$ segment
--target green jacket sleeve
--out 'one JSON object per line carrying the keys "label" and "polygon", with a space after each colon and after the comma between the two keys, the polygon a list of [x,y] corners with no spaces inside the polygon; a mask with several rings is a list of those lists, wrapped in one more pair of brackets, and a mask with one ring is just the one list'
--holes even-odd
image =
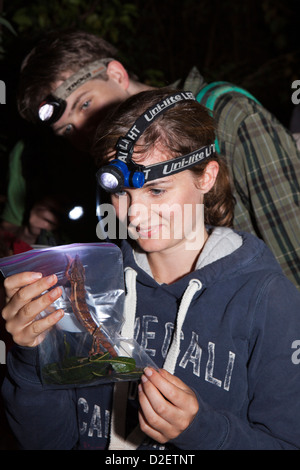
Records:
{"label": "green jacket sleeve", "polygon": [[19,141],[14,147],[11,152],[9,158],[8,186],[7,193],[7,199],[1,215],[1,219],[17,226],[21,226],[23,222],[23,218],[25,207],[25,203],[26,183],[22,173],[22,163],[21,158],[24,147],[23,141]]}

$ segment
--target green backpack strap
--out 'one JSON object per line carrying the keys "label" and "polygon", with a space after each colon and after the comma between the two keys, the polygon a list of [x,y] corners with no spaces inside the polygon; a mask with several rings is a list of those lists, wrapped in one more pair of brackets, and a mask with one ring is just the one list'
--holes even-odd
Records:
{"label": "green backpack strap", "polygon": [[[259,104],[260,103],[254,96],[244,89],[234,85],[228,82],[220,81],[216,81],[218,82],[213,82],[207,85],[203,88],[200,91],[197,95],[196,98],[197,101],[202,104],[210,110],[213,111],[215,103],[219,97],[227,93],[232,92],[237,92],[245,96]],[[215,141],[216,151],[220,154],[220,149],[217,137]]]}

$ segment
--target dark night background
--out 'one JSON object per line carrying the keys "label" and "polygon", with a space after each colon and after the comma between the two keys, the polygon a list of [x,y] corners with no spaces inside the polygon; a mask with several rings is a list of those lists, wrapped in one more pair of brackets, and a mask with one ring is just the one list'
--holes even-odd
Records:
{"label": "dark night background", "polygon": [[[0,79],[6,83],[6,103],[0,107],[0,205],[4,203],[7,184],[6,176],[9,151],[19,138],[32,130],[19,117],[16,109],[15,96],[21,60],[46,30],[72,27],[89,31],[104,37],[118,48],[128,68],[135,72],[141,80],[154,85],[166,85],[179,78],[184,78],[193,65],[197,66],[207,81],[228,80],[247,89],[287,127],[293,110],[291,85],[294,80],[300,80],[300,0],[107,0],[30,0],[0,0]],[[5,427],[0,408],[0,449],[14,446]]]}

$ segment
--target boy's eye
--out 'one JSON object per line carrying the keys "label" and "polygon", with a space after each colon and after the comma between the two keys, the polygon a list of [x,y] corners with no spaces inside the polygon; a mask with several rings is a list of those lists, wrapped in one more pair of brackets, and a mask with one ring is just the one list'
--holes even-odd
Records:
{"label": "boy's eye", "polygon": [[90,106],[90,102],[92,101],[88,100],[86,101],[85,101],[81,107],[81,109],[84,109],[82,110],[86,109]]}
{"label": "boy's eye", "polygon": [[73,128],[72,124],[68,124],[65,128],[63,132],[64,135],[68,135],[72,132]]}

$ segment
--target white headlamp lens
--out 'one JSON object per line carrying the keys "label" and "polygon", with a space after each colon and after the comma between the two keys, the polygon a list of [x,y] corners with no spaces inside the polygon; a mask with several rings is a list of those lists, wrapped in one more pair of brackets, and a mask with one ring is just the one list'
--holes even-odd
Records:
{"label": "white headlamp lens", "polygon": [[41,121],[48,121],[52,116],[54,111],[54,107],[53,104],[45,103],[47,104],[42,105],[39,110],[39,117]]}
{"label": "white headlamp lens", "polygon": [[118,187],[119,182],[117,178],[117,177],[112,174],[107,172],[106,174],[106,172],[102,174],[100,178],[103,187],[109,189],[107,190],[112,190]]}

